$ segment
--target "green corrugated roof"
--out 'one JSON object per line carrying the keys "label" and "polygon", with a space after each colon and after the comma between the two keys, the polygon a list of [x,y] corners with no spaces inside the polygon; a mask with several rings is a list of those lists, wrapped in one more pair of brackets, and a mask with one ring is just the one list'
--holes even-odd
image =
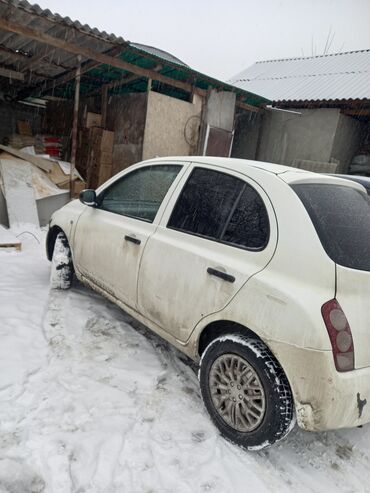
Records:
{"label": "green corrugated roof", "polygon": [[[269,100],[216,79],[201,73],[191,68],[172,55],[161,50],[143,45],[132,43],[125,47],[118,57],[131,64],[146,69],[155,69],[160,65],[161,67],[158,73],[175,80],[185,82],[191,82],[195,87],[204,90],[211,88],[235,92],[241,101],[254,106],[259,106],[269,102]],[[100,65],[82,75],[81,80],[81,94],[87,94],[99,89],[102,85],[116,81],[120,81],[124,77],[130,75],[130,72],[106,65]],[[128,84],[111,89],[110,92],[115,94],[129,92],[145,92],[147,89],[146,77],[139,78]],[[74,89],[74,80],[62,85],[53,90],[53,94],[72,98]],[[179,89],[171,88],[173,94],[185,100],[185,92]],[[159,87],[164,86],[168,86],[160,82],[154,82]]]}

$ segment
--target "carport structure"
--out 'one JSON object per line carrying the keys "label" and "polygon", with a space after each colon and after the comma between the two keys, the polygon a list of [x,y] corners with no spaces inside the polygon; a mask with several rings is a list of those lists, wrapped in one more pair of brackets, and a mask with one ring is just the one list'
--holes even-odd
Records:
{"label": "carport structure", "polygon": [[[74,163],[78,152],[78,130],[80,125],[78,113],[81,108],[81,101],[89,101],[88,110],[101,113],[101,127],[120,133],[114,121],[109,121],[109,102],[111,97],[138,94],[146,94],[144,126],[141,132],[141,141],[147,126],[149,92],[165,95],[178,101],[193,104],[197,97],[198,109],[187,117],[186,126],[190,118],[199,120],[198,136],[190,145],[188,154],[203,153],[204,141],[209,133],[206,111],[207,102],[212,91],[229,96],[229,102],[233,104],[232,115],[236,106],[248,112],[257,112],[267,100],[196,71],[172,55],[159,49],[130,42],[121,38],[43,9],[26,1],[0,0],[0,91],[2,104],[8,103],[14,106],[20,103],[37,107],[39,112],[52,106],[55,112],[55,105],[74,101],[74,111],[67,118],[70,129],[63,129],[70,139],[70,153],[67,157]],[[136,153],[135,158],[158,153],[158,149],[144,152],[142,143],[141,152]],[[223,128],[230,134],[234,128]],[[50,131],[43,122],[43,131]],[[187,132],[187,127],[181,129],[182,134]],[[182,107],[188,116],[188,107]],[[132,164],[130,159],[124,165]],[[115,141],[120,141],[116,134]],[[219,127],[223,129],[222,121]],[[121,166],[116,166],[116,172]]]}

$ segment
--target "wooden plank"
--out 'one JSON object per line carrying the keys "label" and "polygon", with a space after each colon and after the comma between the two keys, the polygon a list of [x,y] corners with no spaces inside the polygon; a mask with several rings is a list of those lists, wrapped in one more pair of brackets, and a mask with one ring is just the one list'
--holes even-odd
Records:
{"label": "wooden plank", "polygon": [[8,230],[4,228],[4,227],[0,225],[0,248],[14,248],[20,252],[22,244],[20,240]]}
{"label": "wooden plank", "polygon": [[60,187],[64,186],[70,182],[70,179],[69,174],[67,175],[64,173],[58,163],[56,162],[51,172],[48,176],[53,183]]}
{"label": "wooden plank", "polygon": [[11,79],[19,80],[23,82],[24,80],[24,74],[21,72],[17,72],[19,71],[12,70],[2,67],[0,67],[0,76],[3,77]]}
{"label": "wooden plank", "polygon": [[6,201],[9,223],[10,227],[18,225],[22,223],[32,224],[39,227],[39,222],[34,190],[32,184],[32,173],[30,163],[16,161],[5,159],[0,159],[0,166],[3,183],[5,201]]}
{"label": "wooden plank", "polygon": [[20,241],[19,243],[1,243],[1,239],[0,241],[0,248],[15,248],[16,250],[21,251],[21,245]]}
{"label": "wooden plank", "polygon": [[24,73],[26,72],[43,60],[50,55],[55,51],[53,47],[52,49],[48,48],[50,49],[43,50],[43,52],[26,59],[26,63],[23,64],[20,70]]}
{"label": "wooden plank", "polygon": [[370,116],[370,108],[359,108],[355,109],[345,109],[341,110],[341,114],[342,113],[349,116]]}
{"label": "wooden plank", "polygon": [[117,88],[139,79],[142,78],[135,75],[126,75],[126,76],[118,80],[105,84],[100,87],[93,90],[89,92],[83,96],[88,97],[99,94],[103,91],[108,91],[108,90]]}
{"label": "wooden plank", "polygon": [[261,108],[253,106],[243,102],[237,100],[236,102],[236,106],[239,108],[244,109],[244,110],[257,113],[261,111]]}
{"label": "wooden plank", "polygon": [[101,123],[103,128],[107,127],[106,126],[107,115],[108,95],[108,89],[106,85],[102,85],[101,96]]}
{"label": "wooden plank", "polygon": [[46,159],[39,157],[20,151],[8,146],[0,145],[0,149],[8,153],[25,161],[30,162],[39,168],[46,172],[51,172],[53,168],[53,163]]}
{"label": "wooden plank", "polygon": [[[66,72],[47,82],[43,82],[29,89],[23,91],[17,96],[20,98],[24,98],[31,94],[38,92],[41,94],[50,90],[52,90],[61,85],[65,84],[71,80],[75,78],[76,72],[77,67],[73,67],[71,70]],[[101,65],[99,62],[94,61],[90,61],[82,65],[81,70],[81,76],[87,72]],[[122,46],[116,46],[105,53],[110,56],[114,56],[118,54],[122,51]]]}
{"label": "wooden plank", "polygon": [[92,60],[133,73],[137,75],[155,80],[186,91],[191,92],[192,88],[190,83],[176,80],[158,73],[155,70],[147,69],[131,64],[123,60],[98,52],[86,47],[54,37],[50,35],[35,29],[15,23],[7,19],[2,18],[0,21],[0,29],[8,31],[25,36],[29,38],[48,45],[76,55],[80,55],[88,59]]}
{"label": "wooden plank", "polygon": [[73,193],[74,171],[76,162],[77,144],[78,120],[79,107],[80,93],[81,65],[81,57],[79,54],[77,58],[78,62],[76,73],[76,81],[74,99],[74,107],[72,127],[72,135],[71,158],[70,181],[70,195],[73,199]]}

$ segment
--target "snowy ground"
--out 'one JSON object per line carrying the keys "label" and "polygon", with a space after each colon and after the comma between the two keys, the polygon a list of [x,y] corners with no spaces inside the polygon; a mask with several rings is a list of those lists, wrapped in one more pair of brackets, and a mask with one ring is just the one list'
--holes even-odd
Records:
{"label": "snowy ground", "polygon": [[196,374],[184,357],[157,337],[151,334],[108,301],[76,282],[69,292],[49,292],[49,265],[44,255],[43,237],[40,245],[27,233],[21,236],[25,246],[22,253],[0,251],[0,492],[100,493],[177,493],[212,492],[229,493],[250,492],[370,492],[370,427],[329,433],[311,434],[295,429],[286,441],[266,451],[247,453],[223,440],[208,419],[200,398]]}

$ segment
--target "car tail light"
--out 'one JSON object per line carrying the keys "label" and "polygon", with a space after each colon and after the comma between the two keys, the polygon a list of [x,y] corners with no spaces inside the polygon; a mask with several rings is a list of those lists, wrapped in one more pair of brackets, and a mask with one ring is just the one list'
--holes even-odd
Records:
{"label": "car tail light", "polygon": [[321,309],[322,315],[330,338],[335,364],[337,371],[342,372],[349,371],[354,369],[354,349],[351,331],[348,321],[341,307],[336,299],[332,299],[324,304]]}

